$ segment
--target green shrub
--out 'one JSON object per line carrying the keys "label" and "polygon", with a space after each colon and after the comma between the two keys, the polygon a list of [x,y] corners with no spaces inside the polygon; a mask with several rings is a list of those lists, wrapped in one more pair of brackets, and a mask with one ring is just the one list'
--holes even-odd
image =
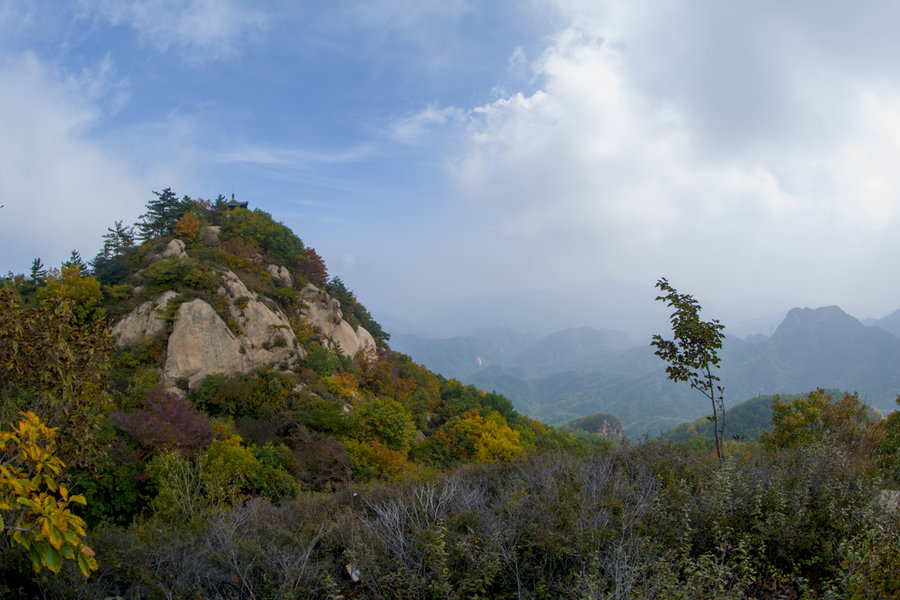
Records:
{"label": "green shrub", "polygon": [[304,258],[304,246],[301,240],[288,228],[281,223],[274,220],[269,213],[258,209],[251,210],[237,209],[226,214],[222,221],[221,237],[223,241],[234,238],[255,242],[269,255],[273,258],[288,261],[298,260]]}
{"label": "green shrub", "polygon": [[317,342],[310,342],[306,347],[307,357],[302,361],[302,365],[314,371],[321,377],[327,377],[337,372],[342,361],[335,351],[329,349]]}
{"label": "green shrub", "polygon": [[296,291],[292,288],[276,288],[272,290],[271,295],[285,308],[289,309],[300,305],[300,301]]}
{"label": "green shrub", "polygon": [[157,289],[172,289],[184,284],[186,279],[197,271],[199,276],[199,265],[190,259],[173,257],[166,259],[159,260],[153,263],[145,270],[143,275],[148,284]]}

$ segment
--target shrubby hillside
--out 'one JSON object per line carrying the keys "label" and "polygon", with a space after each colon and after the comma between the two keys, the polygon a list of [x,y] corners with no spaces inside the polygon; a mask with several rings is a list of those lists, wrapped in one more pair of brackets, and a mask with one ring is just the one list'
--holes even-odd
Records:
{"label": "shrubby hillside", "polygon": [[[505,344],[507,351],[501,356],[486,351],[492,342],[482,336],[427,341],[407,335],[399,337],[396,346],[440,373],[460,378],[480,388],[498,391],[510,399],[519,410],[552,425],[562,425],[578,417],[600,412],[612,413],[622,420],[626,435],[635,440],[645,434],[656,435],[684,421],[703,417],[709,408],[684,385],[669,382],[659,359],[653,354],[648,341],[637,343],[614,331],[571,329],[532,341],[520,335],[521,345]],[[762,395],[797,394],[822,386],[859,393],[873,406],[885,412],[893,409],[893,400],[900,392],[900,339],[891,333],[896,314],[865,325],[834,305],[816,309],[800,308],[791,309],[771,337],[757,336],[748,340],[727,336],[722,352],[722,379],[728,406]],[[504,339],[516,339],[507,333]]]}
{"label": "shrubby hillside", "polygon": [[[896,490],[900,476],[900,412],[883,421],[852,395],[839,399],[817,392],[773,404],[769,431],[760,442],[731,441],[720,461],[703,444],[627,443],[615,415],[594,415],[558,432],[518,413],[507,398],[437,375],[389,347],[390,338],[340,278],[330,276],[321,258],[289,229],[262,210],[177,196],[168,189],[156,194],[136,226],[112,225],[99,254],[86,263],[76,251],[60,268],[47,269],[37,258],[29,273],[4,277],[0,298],[0,598],[658,598],[896,597],[900,542]],[[557,340],[533,361],[565,362],[622,341],[581,331],[576,348]]]}

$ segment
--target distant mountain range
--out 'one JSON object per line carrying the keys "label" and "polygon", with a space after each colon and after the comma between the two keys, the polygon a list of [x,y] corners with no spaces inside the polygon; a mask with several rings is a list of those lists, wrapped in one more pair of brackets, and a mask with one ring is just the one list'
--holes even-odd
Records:
{"label": "distant mountain range", "polygon": [[[430,339],[401,334],[392,337],[392,348],[408,354],[434,371],[508,396],[520,410],[551,424],[562,424],[582,416],[600,412],[610,413],[622,420],[627,436],[655,435],[679,423],[703,417],[711,411],[704,398],[685,384],[675,384],[666,379],[665,364],[654,354],[648,340],[634,340],[619,331],[581,328],[563,330],[541,338],[505,329],[485,329],[465,337]],[[726,391],[726,404],[730,406],[762,394],[803,393],[822,386],[858,393],[867,404],[886,413],[896,408],[894,400],[900,392],[900,310],[882,319],[861,322],[834,305],[816,309],[792,308],[771,336],[757,334],[746,339],[727,337],[722,353],[721,377]]]}

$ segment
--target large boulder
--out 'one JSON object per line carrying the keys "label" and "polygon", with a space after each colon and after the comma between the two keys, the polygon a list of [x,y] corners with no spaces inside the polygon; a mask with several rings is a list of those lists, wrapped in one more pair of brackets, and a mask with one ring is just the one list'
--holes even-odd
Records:
{"label": "large boulder", "polygon": [[189,386],[194,387],[207,376],[216,373],[230,375],[244,372],[248,370],[241,343],[210,305],[200,298],[180,305],[172,333],[169,338],[164,373],[167,383],[174,383],[180,380],[187,380]]}
{"label": "large boulder", "polygon": [[202,230],[201,237],[202,242],[207,245],[214,245],[219,242],[219,237],[221,230],[221,226],[207,226]]}
{"label": "large boulder", "polygon": [[118,346],[125,347],[139,343],[154,337],[165,329],[166,324],[164,319],[168,301],[178,295],[172,291],[166,291],[154,300],[142,303],[112,328],[112,334]]}
{"label": "large boulder", "polygon": [[338,346],[343,354],[347,356],[353,356],[361,349],[375,350],[375,341],[369,332],[359,325],[355,330],[348,322],[344,320],[339,301],[311,284],[307,284],[300,294],[305,306],[303,314],[307,320],[324,338],[327,346],[332,347]]}
{"label": "large boulder", "polygon": [[236,324],[242,331],[238,338],[244,348],[248,369],[255,369],[267,364],[280,364],[289,361],[295,357],[304,357],[303,350],[299,348],[299,344],[287,318],[279,309],[268,306],[255,294],[231,271],[220,272],[223,284],[219,291],[220,295],[225,295],[231,305],[231,312],[236,316]]}
{"label": "large boulder", "polygon": [[[229,375],[253,371],[265,365],[290,368],[296,360],[305,357],[288,318],[275,301],[253,293],[235,273],[225,269],[216,271],[222,283],[217,292],[219,313],[206,301],[198,299],[182,303],[176,312],[174,325],[167,343],[167,354],[163,374],[168,386],[186,380],[189,386],[194,387],[207,375],[218,373]],[[299,316],[307,320],[318,332],[326,346],[340,349],[345,356],[353,356],[360,350],[375,351],[375,340],[363,327],[353,327],[343,319],[339,301],[311,284],[299,292],[303,304]],[[165,331],[167,303],[178,295],[168,290],[152,301],[143,303],[113,327],[113,334],[119,346],[127,346],[147,340]],[[282,267],[274,271],[281,277],[288,272]]]}
{"label": "large boulder", "polygon": [[179,239],[172,239],[159,254],[159,259],[178,258],[188,258],[185,249],[185,245],[183,241]]}
{"label": "large boulder", "polygon": [[293,278],[289,270],[284,266],[269,264],[266,268],[267,272],[271,275],[275,283],[282,287],[293,287]]}

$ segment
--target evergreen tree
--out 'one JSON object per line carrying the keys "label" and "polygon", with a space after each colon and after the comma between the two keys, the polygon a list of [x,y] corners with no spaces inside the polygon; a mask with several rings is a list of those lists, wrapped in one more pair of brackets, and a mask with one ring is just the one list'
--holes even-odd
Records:
{"label": "evergreen tree", "polygon": [[186,196],[180,201],[170,188],[166,188],[161,192],[153,192],[157,198],[146,203],[147,212],[143,214],[135,225],[138,230],[137,238],[144,241],[155,237],[170,235],[177,221],[193,202],[190,197]]}
{"label": "evergreen tree", "polygon": [[81,257],[79,252],[77,250],[73,250],[68,261],[62,262],[62,266],[65,267],[73,266],[78,268],[79,273],[83,276],[88,274],[88,268]]}
{"label": "evergreen tree", "polygon": [[114,228],[108,228],[108,233],[103,236],[104,242],[102,253],[102,257],[107,259],[125,254],[125,252],[134,246],[134,226],[124,227],[121,220],[114,223]]}
{"label": "evergreen tree", "polygon": [[30,269],[30,277],[32,282],[36,285],[41,285],[46,282],[47,271],[39,258],[35,258]]}

